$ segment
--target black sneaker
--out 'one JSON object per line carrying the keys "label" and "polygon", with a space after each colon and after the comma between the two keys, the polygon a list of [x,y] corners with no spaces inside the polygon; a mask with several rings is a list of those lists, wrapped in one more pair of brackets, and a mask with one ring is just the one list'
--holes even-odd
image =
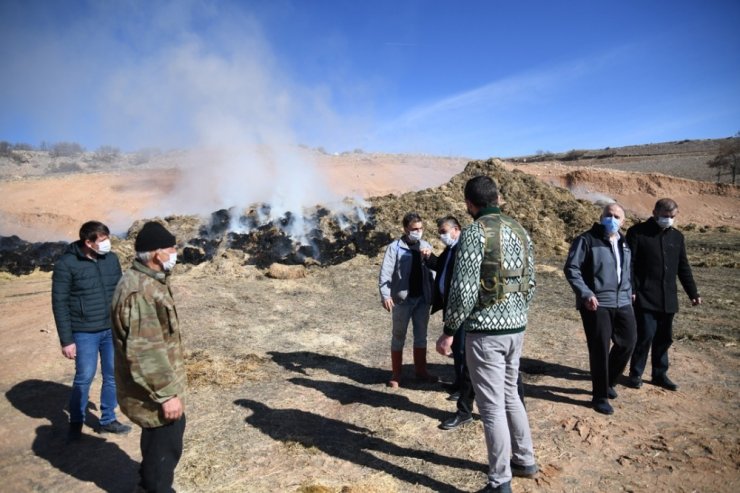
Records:
{"label": "black sneaker", "polygon": [[69,427],[66,439],[67,444],[80,441],[82,437],[82,429],[83,423],[69,423]]}
{"label": "black sneaker", "polygon": [[131,430],[131,426],[125,425],[116,420],[115,420],[105,425],[100,426],[99,434],[108,433],[120,435],[124,435],[128,434]]}

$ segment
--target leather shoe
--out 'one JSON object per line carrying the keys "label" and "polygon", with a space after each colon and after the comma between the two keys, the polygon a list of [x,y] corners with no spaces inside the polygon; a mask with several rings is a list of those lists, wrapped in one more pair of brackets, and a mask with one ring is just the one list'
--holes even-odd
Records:
{"label": "leather shoe", "polygon": [[639,376],[629,376],[626,380],[624,385],[630,388],[637,389],[641,388],[643,383],[641,377]]}
{"label": "leather shoe", "polygon": [[460,393],[458,390],[457,392],[451,393],[446,399],[446,400],[451,401],[458,401],[460,397]]}
{"label": "leather shoe", "polygon": [[593,409],[601,414],[610,415],[614,413],[614,411],[612,407],[609,403],[607,399],[595,399],[592,404],[593,404]]}
{"label": "leather shoe", "polygon": [[511,480],[507,482],[502,484],[496,487],[491,486],[490,483],[480,492],[483,493],[512,493]]}
{"label": "leather shoe", "polygon": [[512,474],[512,476],[517,477],[531,478],[535,476],[539,471],[538,466],[534,464],[526,466],[517,464],[512,461],[510,463],[510,467]]}
{"label": "leather shoe", "polygon": [[658,386],[670,391],[676,391],[679,386],[669,379],[665,374],[661,376],[653,376],[652,383],[657,386]]}
{"label": "leather shoe", "polygon": [[610,399],[615,399],[619,396],[618,395],[614,387],[610,386],[607,390],[607,397]]}
{"label": "leather shoe", "polygon": [[473,420],[472,415],[467,415],[456,413],[453,417],[443,421],[440,427],[445,430],[449,430],[457,428],[472,421]]}

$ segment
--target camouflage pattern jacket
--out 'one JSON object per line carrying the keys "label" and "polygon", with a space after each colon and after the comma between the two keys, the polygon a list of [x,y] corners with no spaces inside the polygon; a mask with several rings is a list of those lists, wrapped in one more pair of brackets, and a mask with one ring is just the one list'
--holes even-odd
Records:
{"label": "camouflage pattern jacket", "polygon": [[177,313],[167,277],[164,273],[155,271],[135,260],[131,268],[123,274],[114,294],[112,305],[112,319],[115,348],[115,373],[119,406],[124,414],[133,422],[145,428],[159,427],[168,423],[163,416],[161,404],[173,397],[184,398],[186,378],[182,345]]}

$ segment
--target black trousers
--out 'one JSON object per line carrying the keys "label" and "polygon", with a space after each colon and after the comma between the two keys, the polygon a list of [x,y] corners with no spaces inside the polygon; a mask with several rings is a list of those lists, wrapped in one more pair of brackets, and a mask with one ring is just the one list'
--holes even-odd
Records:
{"label": "black trousers", "polygon": [[[589,311],[584,308],[579,309],[581,316],[587,341],[592,382],[592,393],[593,399],[607,399],[608,388],[615,385],[630,360],[636,341],[636,322],[632,306],[628,305],[620,308],[608,308],[598,307],[596,311]],[[614,343],[610,351],[610,342]]]}
{"label": "black trousers", "polygon": [[183,449],[183,437],[186,423],[185,414],[180,419],[163,426],[152,428],[142,428],[141,439],[140,443],[142,458],[140,469],[140,487],[148,493],[171,493],[175,491],[172,487],[174,476],[174,471],[180,459]]}
{"label": "black trousers", "polygon": [[652,378],[658,378],[665,376],[669,366],[668,351],[673,342],[672,335],[672,330],[674,314],[657,312],[635,307],[635,314],[637,325],[637,340],[630,364],[630,377],[641,377],[645,369],[649,352],[651,352]]}

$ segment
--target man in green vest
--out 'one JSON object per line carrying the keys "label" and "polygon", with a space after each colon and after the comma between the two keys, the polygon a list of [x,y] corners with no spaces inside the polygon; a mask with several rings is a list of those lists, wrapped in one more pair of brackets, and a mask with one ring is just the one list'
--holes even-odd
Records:
{"label": "man in green vest", "polygon": [[463,230],[460,238],[445,317],[444,332],[437,341],[437,351],[444,355],[450,354],[454,334],[459,330],[466,330],[465,354],[478,408],[483,422],[489,462],[487,492],[511,492],[511,476],[532,477],[539,471],[535,460],[528,418],[517,388],[518,373],[529,304],[534,294],[535,277],[533,244],[528,234],[517,221],[501,213],[496,183],[488,176],[476,176],[466,183],[464,193],[467,210],[476,221]]}

